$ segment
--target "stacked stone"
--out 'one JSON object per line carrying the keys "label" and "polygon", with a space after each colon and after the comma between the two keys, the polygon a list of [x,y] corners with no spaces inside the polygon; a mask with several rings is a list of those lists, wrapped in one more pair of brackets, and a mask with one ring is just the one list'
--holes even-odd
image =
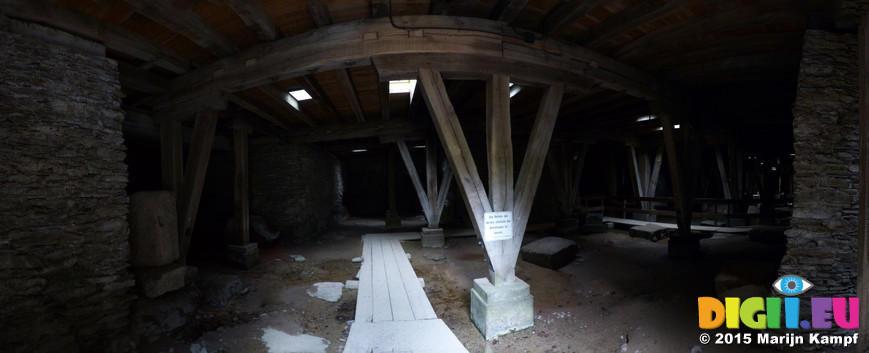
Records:
{"label": "stacked stone", "polygon": [[281,230],[282,236],[288,236],[297,241],[308,240],[331,223],[336,216],[335,212],[341,208],[341,189],[340,171],[337,160],[333,155],[306,145],[285,143],[271,138],[251,139],[250,163],[251,183],[251,213],[261,215],[272,225]]}
{"label": "stacked stone", "polygon": [[[0,234],[0,352],[58,352],[101,351],[109,338],[126,328],[129,322],[129,305],[134,296],[128,292],[135,282],[127,270],[129,258],[126,185],[127,179],[122,131],[121,91],[116,62],[94,52],[46,42],[10,32],[5,25],[0,26],[0,119]],[[54,39],[73,43],[82,40],[57,32]]]}
{"label": "stacked stone", "polygon": [[780,274],[802,275],[816,286],[807,294],[813,297],[854,296],[856,292],[858,206],[857,197],[859,182],[859,127],[858,43],[856,35],[808,31],[805,39],[796,100],[794,105],[795,195],[791,229],[787,231],[787,251],[782,261]]}

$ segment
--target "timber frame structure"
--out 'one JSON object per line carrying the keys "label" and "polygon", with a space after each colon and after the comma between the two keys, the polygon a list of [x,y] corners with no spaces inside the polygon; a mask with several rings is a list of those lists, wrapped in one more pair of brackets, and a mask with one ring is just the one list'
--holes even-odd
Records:
{"label": "timber frame structure", "polygon": [[[451,1],[374,0],[370,1],[318,0],[129,0],[107,1],[63,0],[5,0],[0,3],[0,26],[15,33],[35,24],[98,43],[84,48],[115,60],[123,92],[124,136],[160,143],[162,186],[176,194],[182,259],[188,252],[212,149],[234,150],[235,216],[233,245],[249,245],[249,138],[270,137],[289,143],[312,144],[344,157],[359,146],[399,151],[430,229],[438,228],[453,177],[477,235],[481,239],[485,212],[510,211],[513,215],[513,238],[484,242],[493,284],[514,283],[516,261],[543,171],[548,168],[558,193],[561,216],[570,217],[581,202],[580,188],[585,162],[593,154],[612,153],[611,171],[627,170],[623,187],[612,175],[609,193],[628,188],[639,201],[639,209],[653,215],[656,193],[666,188],[679,230],[671,252],[690,254],[699,242],[690,230],[705,146],[713,150],[715,186],[728,201],[758,194],[773,214],[779,175],[764,179],[758,162],[748,174],[744,165],[752,152],[774,161],[793,152],[791,104],[806,30],[856,31],[862,17],[861,64],[865,64],[866,20],[860,7],[817,0],[744,1],[626,0],[586,1],[503,0]],[[860,180],[860,294],[869,294],[865,268],[867,182]],[[419,175],[407,143],[424,141],[426,148],[423,179]],[[861,123],[867,120],[866,68],[861,69]],[[866,126],[862,126],[861,173],[867,174]],[[416,88],[406,93],[391,93],[391,85],[400,80]],[[472,147],[484,146],[486,161],[474,160]],[[303,89],[311,99],[296,98],[289,92]],[[592,153],[591,144],[604,146]]]}

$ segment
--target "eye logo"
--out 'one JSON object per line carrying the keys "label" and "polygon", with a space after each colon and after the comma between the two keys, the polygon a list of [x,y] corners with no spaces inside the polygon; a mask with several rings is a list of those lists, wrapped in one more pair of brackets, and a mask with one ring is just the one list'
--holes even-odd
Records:
{"label": "eye logo", "polygon": [[815,286],[812,283],[802,277],[794,275],[787,275],[779,278],[773,284],[773,288],[780,294],[788,296],[795,296],[803,293]]}

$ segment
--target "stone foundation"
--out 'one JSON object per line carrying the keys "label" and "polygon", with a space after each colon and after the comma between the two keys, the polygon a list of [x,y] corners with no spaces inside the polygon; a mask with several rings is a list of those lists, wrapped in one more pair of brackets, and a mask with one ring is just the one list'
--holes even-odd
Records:
{"label": "stone foundation", "polygon": [[104,47],[55,30],[5,19],[0,17],[0,151],[0,256],[0,352],[56,352],[103,351],[112,337],[129,327],[129,306],[134,297],[129,293],[135,282],[128,269],[130,258],[127,217],[129,200],[125,190],[128,179],[122,131],[121,91],[116,63],[104,57]]}
{"label": "stone foundation", "polygon": [[517,279],[514,283],[495,286],[486,278],[479,278],[474,280],[474,286],[471,291],[471,307],[470,311],[471,320],[487,340],[525,329],[534,326],[533,298],[530,293],[530,286],[523,281]]}
{"label": "stone foundation", "polygon": [[[805,38],[796,99],[793,110],[794,118],[795,184],[794,205],[790,228],[787,232],[787,251],[782,261],[779,275],[791,274],[802,276],[816,285],[804,295],[813,297],[856,296],[856,283],[858,208],[857,197],[859,181],[859,127],[858,43],[856,35],[808,31]],[[808,310],[808,300],[804,300],[801,311]]]}

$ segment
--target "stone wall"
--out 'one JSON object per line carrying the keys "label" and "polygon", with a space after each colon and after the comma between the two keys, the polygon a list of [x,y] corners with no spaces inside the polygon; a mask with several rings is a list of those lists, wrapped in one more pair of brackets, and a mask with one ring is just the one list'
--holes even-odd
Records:
{"label": "stone wall", "polygon": [[[0,352],[59,352],[102,351],[109,340],[129,325],[130,290],[135,283],[128,271],[128,198],[125,192],[127,177],[122,131],[121,91],[116,63],[104,56],[104,48],[63,33],[0,19],[0,110],[0,214]],[[31,30],[43,39],[33,39]]]}
{"label": "stone wall", "polygon": [[250,139],[251,207],[251,214],[262,215],[272,227],[281,230],[281,237],[295,241],[305,241],[314,238],[318,232],[331,224],[340,212],[343,191],[338,160],[331,154],[306,145],[284,143],[270,138]]}
{"label": "stone wall", "polygon": [[859,182],[858,167],[859,137],[858,132],[859,118],[857,38],[852,34],[839,34],[808,30],[805,39],[796,100],[793,109],[794,118],[795,184],[794,206],[791,227],[787,232],[788,240],[787,252],[782,261],[780,273],[803,276],[816,286],[809,293],[812,297],[834,296],[854,296],[856,292],[856,256],[858,213],[857,195]]}

